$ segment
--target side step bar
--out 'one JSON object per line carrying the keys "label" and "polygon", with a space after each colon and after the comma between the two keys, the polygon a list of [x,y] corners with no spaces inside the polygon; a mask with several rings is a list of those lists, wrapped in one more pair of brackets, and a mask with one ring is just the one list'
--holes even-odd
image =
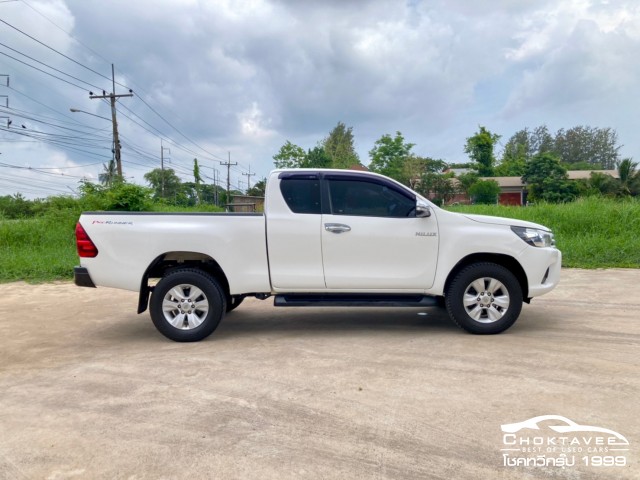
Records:
{"label": "side step bar", "polygon": [[438,306],[438,300],[436,296],[412,295],[406,294],[402,295],[388,294],[279,294],[274,297],[274,306],[279,307],[429,307]]}

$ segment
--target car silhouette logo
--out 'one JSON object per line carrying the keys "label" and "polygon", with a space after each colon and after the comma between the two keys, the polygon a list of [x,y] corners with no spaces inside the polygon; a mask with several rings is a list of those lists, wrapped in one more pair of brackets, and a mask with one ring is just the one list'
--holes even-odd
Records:
{"label": "car silhouette logo", "polygon": [[539,423],[546,421],[555,421],[555,425],[550,424],[544,426],[556,432],[561,433],[588,432],[606,434],[615,437],[620,441],[614,445],[629,445],[628,441],[624,436],[619,433],[609,429],[595,426],[585,425],[581,425],[565,417],[558,415],[542,415],[520,422],[501,425],[502,431],[506,433],[516,433],[525,429],[536,430],[540,430]]}

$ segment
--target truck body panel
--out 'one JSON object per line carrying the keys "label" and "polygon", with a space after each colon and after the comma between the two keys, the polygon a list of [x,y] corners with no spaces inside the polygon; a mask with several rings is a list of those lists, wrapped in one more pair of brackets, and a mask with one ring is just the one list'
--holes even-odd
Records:
{"label": "truck body panel", "polygon": [[[442,209],[396,181],[366,171],[310,170],[275,170],[269,177],[266,189],[265,214],[187,214],[100,212],[83,213],[79,222],[85,248],[76,276],[78,286],[102,286],[140,291],[139,311],[143,311],[156,282],[183,268],[184,276],[202,285],[196,289],[200,292],[207,282],[215,281],[226,299],[227,308],[235,308],[247,294],[263,298],[273,295],[285,295],[277,305],[310,305],[317,299],[319,304],[334,305],[350,302],[362,306],[371,295],[372,304],[385,305],[431,303],[409,295],[444,297],[454,291],[462,304],[447,307],[452,318],[463,318],[459,324],[473,333],[496,333],[512,324],[519,313],[520,303],[553,290],[559,280],[562,255],[555,247],[552,233],[542,225],[515,219],[453,213]],[[173,339],[193,338],[182,333],[173,337],[171,331],[183,316],[191,315],[191,300],[163,287],[166,297],[162,306],[156,304],[151,315],[159,330]],[[169,328],[153,314],[161,316],[172,310]],[[190,292],[196,286],[178,285],[176,291]],[[504,324],[492,330],[488,326],[504,316]],[[204,321],[209,307],[203,307],[198,322]],[[99,253],[92,258],[92,248],[91,241]],[[188,272],[203,271],[203,278]],[[209,305],[204,299],[198,305]]]}

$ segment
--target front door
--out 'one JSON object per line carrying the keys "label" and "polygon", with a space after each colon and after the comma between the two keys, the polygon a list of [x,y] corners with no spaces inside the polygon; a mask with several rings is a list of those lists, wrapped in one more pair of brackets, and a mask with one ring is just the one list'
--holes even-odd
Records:
{"label": "front door", "polygon": [[414,194],[391,181],[382,178],[346,173],[326,174],[325,179],[329,206],[328,213],[322,214],[322,246],[325,280],[327,289],[423,290],[431,287],[434,281],[438,251],[438,232],[436,217],[416,218],[416,199]]}

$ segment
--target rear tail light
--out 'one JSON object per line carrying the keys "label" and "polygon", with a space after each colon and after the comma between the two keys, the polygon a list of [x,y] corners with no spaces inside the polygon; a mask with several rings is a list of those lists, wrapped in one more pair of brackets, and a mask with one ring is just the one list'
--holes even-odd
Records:
{"label": "rear tail light", "polygon": [[75,231],[76,239],[77,250],[79,257],[86,258],[92,258],[98,256],[98,249],[92,241],[80,223],[77,223]]}

